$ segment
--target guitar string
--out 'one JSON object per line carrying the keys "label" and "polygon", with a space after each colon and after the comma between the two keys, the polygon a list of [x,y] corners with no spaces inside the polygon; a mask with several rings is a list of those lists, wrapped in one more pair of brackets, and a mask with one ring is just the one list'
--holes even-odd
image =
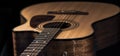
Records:
{"label": "guitar string", "polygon": [[[54,24],[57,25],[58,28],[59,26],[60,25],[61,28],[62,24],[65,24],[63,23],[60,24]],[[71,15],[66,15],[68,16],[65,15],[68,20]],[[63,22],[67,20],[66,19],[64,20],[63,21]],[[61,15],[61,17],[62,17],[62,16]],[[60,17],[59,16],[59,18],[60,18]],[[54,32],[54,31],[53,30],[53,32]]]}
{"label": "guitar string", "polygon": [[[57,24],[56,24],[58,28],[59,23],[58,26]],[[66,15],[65,14],[65,16],[66,16]],[[68,18],[68,17],[67,16],[67,18]],[[56,27],[56,26],[55,25],[55,27]],[[54,32],[54,31],[53,30],[53,32]],[[39,49],[39,48],[38,47],[38,49]]]}
{"label": "guitar string", "polygon": [[[61,18],[60,19],[64,17],[66,17],[66,15],[62,15],[61,17],[59,14],[57,18]],[[54,24],[54,27],[58,27],[59,24]],[[53,32],[54,32],[54,30],[50,30]],[[49,38],[48,37],[48,39],[49,39]]]}
{"label": "guitar string", "polygon": [[53,30],[53,32],[54,32],[54,31]]}
{"label": "guitar string", "polygon": [[[66,14],[65,17],[67,18]],[[60,18],[63,16],[59,17]],[[68,17],[69,17],[69,16],[68,15]],[[63,19],[63,21],[64,21],[64,20]],[[62,22],[62,24],[63,24],[63,23]],[[57,24],[56,23],[56,25],[57,25]],[[60,27],[61,27],[61,26],[60,25]],[[53,30],[53,32],[54,32],[54,31]]]}
{"label": "guitar string", "polygon": [[[77,18],[74,18],[78,15],[65,15],[67,19],[71,20],[72,22],[72,20]],[[61,25],[60,28],[62,25],[64,23],[60,24],[57,25],[60,25]],[[64,20],[63,21],[63,22],[66,21],[66,19]],[[68,16],[68,17],[67,18],[67,16]],[[71,17],[70,18],[70,16],[71,16]],[[57,27],[58,27],[59,26],[57,26]],[[54,32],[54,31],[53,30],[53,32]]]}
{"label": "guitar string", "polygon": [[[58,27],[59,24],[54,24],[55,26],[53,27]],[[53,32],[54,32],[54,29],[50,30]],[[60,18],[63,16],[59,17]],[[49,39],[49,38],[48,37],[48,39]]]}
{"label": "guitar string", "polygon": [[[37,47],[33,49],[36,49],[34,50],[41,49],[42,49],[42,47],[38,48]],[[30,55],[38,55],[34,53],[35,51],[32,52],[33,54]],[[54,32],[54,30],[50,30],[53,32]],[[40,46],[43,44],[39,45]],[[54,25],[56,25],[55,23]],[[39,36],[39,35],[38,34],[38,36]],[[41,55],[42,55],[42,54],[41,53]]]}
{"label": "guitar string", "polygon": [[[54,24],[54,28],[55,27],[59,24]],[[63,17],[61,16],[57,17],[59,18]],[[51,31],[54,32],[53,28]],[[43,53],[42,53],[43,55],[45,54]],[[48,37],[48,39],[49,39],[49,38]]]}
{"label": "guitar string", "polygon": [[[57,25],[56,23],[55,25]],[[62,17],[62,16],[61,15],[61,17]],[[59,16],[59,18],[60,18],[60,17]],[[54,32],[54,31],[53,30],[53,32]]]}
{"label": "guitar string", "polygon": [[[50,31],[54,32],[54,29],[50,30]],[[53,24],[55,25],[57,25],[53,27],[56,27],[58,24]],[[52,38],[47,38],[50,39]],[[60,16],[59,18],[61,18]],[[54,34],[54,33],[53,32],[53,34]],[[43,53],[42,52],[42,54],[43,54]]]}
{"label": "guitar string", "polygon": [[[57,25],[56,23],[57,27],[60,27]],[[68,17],[67,16],[67,18],[68,18]],[[64,21],[64,20],[63,19],[63,21]],[[61,25],[62,25],[62,24],[61,23]],[[55,27],[56,27],[56,26],[55,25]],[[53,32],[54,32],[54,31],[53,30]],[[39,48],[38,47],[38,49],[39,49]]]}
{"label": "guitar string", "polygon": [[[33,53],[31,52],[32,53],[28,52],[30,53],[26,52],[29,54]],[[25,51],[27,49],[26,47]],[[34,47],[36,46],[32,46]],[[29,47],[29,46],[28,45],[28,47]],[[34,48],[34,49],[35,49],[36,48]],[[24,54],[24,51],[23,52]]]}
{"label": "guitar string", "polygon": [[[67,16],[65,15],[68,20],[71,15],[67,15]],[[62,24],[64,24],[64,23],[58,24],[58,25],[56,24],[55,25],[57,25],[57,27],[59,27],[58,25],[60,25],[61,28]],[[66,21],[66,19],[65,20],[63,20],[63,22]],[[62,16],[61,16],[62,17]],[[68,16],[68,17],[67,17]],[[53,32],[54,32],[54,31]]]}
{"label": "guitar string", "polygon": [[[74,19],[76,16],[77,15],[66,15],[65,14],[66,18],[64,21],[63,19],[63,22],[66,21],[67,18],[68,19],[70,19],[70,16],[72,16],[71,18],[71,20],[73,16]],[[59,25],[60,27],[65,23],[60,23],[62,24],[58,24],[57,28]]]}

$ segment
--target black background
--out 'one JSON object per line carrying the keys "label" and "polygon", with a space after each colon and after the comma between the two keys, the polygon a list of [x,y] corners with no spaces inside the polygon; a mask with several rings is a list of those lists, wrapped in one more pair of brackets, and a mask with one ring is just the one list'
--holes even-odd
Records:
{"label": "black background", "polygon": [[[20,12],[23,8],[33,4],[46,2],[59,1],[78,1],[76,0],[49,0],[51,1],[47,0],[32,0],[34,1],[30,0],[26,0],[28,1],[22,0],[17,0],[13,1],[15,0],[10,1],[6,0],[0,0],[0,56],[13,56],[12,40],[12,33],[11,33],[13,28],[19,25],[20,23]],[[120,56],[119,52],[120,54],[119,41],[118,43],[102,50],[97,53],[97,56]],[[120,6],[120,0],[77,0],[80,1],[86,1],[101,2],[112,3],[117,5]]]}

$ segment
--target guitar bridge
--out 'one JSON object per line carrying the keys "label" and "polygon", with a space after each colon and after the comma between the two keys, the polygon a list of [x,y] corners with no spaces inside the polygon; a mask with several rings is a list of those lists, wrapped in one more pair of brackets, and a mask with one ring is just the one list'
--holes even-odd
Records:
{"label": "guitar bridge", "polygon": [[72,15],[70,14],[75,15],[88,15],[88,12],[84,12],[75,10],[60,10],[58,11],[48,11],[47,14],[69,14]]}

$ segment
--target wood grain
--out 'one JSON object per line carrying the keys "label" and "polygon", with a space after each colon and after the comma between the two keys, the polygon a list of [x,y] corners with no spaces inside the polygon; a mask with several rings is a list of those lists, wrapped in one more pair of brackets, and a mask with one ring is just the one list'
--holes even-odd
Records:
{"label": "wood grain", "polygon": [[[117,20],[120,16],[118,16],[119,11],[120,13],[120,8],[115,5],[111,4],[95,2],[52,2],[48,3],[45,3],[37,4],[27,7],[21,11],[21,15],[25,18],[26,22],[22,20],[23,24],[19,26],[14,28],[13,31],[13,38],[14,50],[14,54],[15,56],[20,55],[20,54],[31,42],[34,38],[35,36],[33,35],[38,35],[34,32],[40,32],[44,29],[41,28],[39,29],[32,27],[31,27],[30,23],[35,23],[30,21],[35,18],[32,17],[39,15],[48,15],[47,12],[50,11],[67,10],[76,10],[84,12],[88,12],[90,14],[86,15],[65,15],[49,14],[50,15],[54,15],[55,17],[52,21],[59,21],[63,20],[70,21],[70,23],[74,22],[80,26],[78,26],[73,28],[69,30],[64,30],[58,35],[56,39],[53,39],[43,52],[44,55],[42,56],[60,56],[65,52],[67,51],[68,52],[68,56],[94,56],[96,51],[100,50],[109,46],[116,43],[120,38],[118,38],[118,27]],[[37,25],[39,26],[43,26],[46,22],[47,23],[51,21],[47,21],[45,22],[39,22],[41,23]],[[40,21],[42,20],[41,18]],[[80,39],[83,38],[85,39]],[[67,17],[69,16],[69,18]],[[57,52],[56,50],[57,48]]]}
{"label": "wood grain", "polygon": [[21,11],[21,15],[27,20],[26,23],[23,24],[13,29],[13,31],[34,31],[38,32],[42,31],[41,29],[37,30],[36,28],[32,28],[30,25],[31,18],[34,16],[39,15],[46,15],[48,11],[52,11],[65,10],[76,10],[84,12],[88,12],[90,14],[88,15],[78,15],[74,18],[71,18],[75,16],[74,15],[68,16],[70,15],[53,15],[56,17],[52,20],[58,20],[58,19],[62,20],[66,19],[65,17],[69,16],[69,18],[67,18],[67,20],[77,22],[75,23],[79,24],[79,26],[73,29],[71,29],[67,31],[63,31],[58,35],[56,39],[72,39],[79,38],[83,38],[92,34],[93,34],[94,30],[93,31],[92,25],[93,23],[104,19],[110,17],[111,17],[119,13],[120,9],[120,8],[112,4],[101,3],[95,2],[53,2],[49,3],[45,3],[37,4],[30,6],[26,8]]}

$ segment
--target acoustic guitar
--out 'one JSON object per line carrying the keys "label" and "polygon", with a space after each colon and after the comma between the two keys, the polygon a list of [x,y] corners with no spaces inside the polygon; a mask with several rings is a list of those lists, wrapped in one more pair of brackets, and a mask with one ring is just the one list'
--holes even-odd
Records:
{"label": "acoustic guitar", "polygon": [[120,8],[117,6],[113,4],[96,2],[75,2],[70,1],[72,2],[52,2],[36,4],[29,6],[25,8],[21,11],[21,25],[14,28],[13,31],[13,40],[14,52],[14,56],[95,56],[97,51],[98,51],[116,43],[119,40],[118,35],[118,26],[117,21],[119,16]]}

